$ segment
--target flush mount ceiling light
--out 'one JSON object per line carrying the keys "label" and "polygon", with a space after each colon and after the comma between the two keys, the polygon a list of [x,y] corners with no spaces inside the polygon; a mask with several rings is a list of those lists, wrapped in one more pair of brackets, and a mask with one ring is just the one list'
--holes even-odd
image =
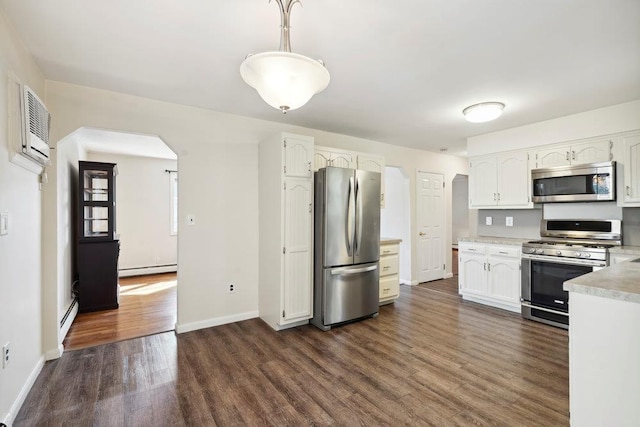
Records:
{"label": "flush mount ceiling light", "polygon": [[315,60],[302,55],[291,52],[289,30],[290,30],[289,17],[293,5],[301,1],[299,0],[276,0],[280,10],[281,20],[281,35],[279,51],[266,52],[253,55],[248,55],[241,65],[240,70],[241,75],[245,82],[256,90],[265,102],[284,113],[299,108],[308,102],[312,96],[326,88],[330,79],[329,73],[321,60]]}
{"label": "flush mount ceiling light", "polygon": [[502,115],[505,104],[498,102],[485,102],[472,105],[464,109],[463,112],[466,120],[473,123],[478,123],[487,122],[496,119]]}

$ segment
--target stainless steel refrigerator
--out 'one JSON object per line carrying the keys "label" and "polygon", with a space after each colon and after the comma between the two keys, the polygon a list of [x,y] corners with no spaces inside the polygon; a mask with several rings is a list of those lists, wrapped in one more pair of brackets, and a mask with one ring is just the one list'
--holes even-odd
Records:
{"label": "stainless steel refrigerator", "polygon": [[315,232],[314,255],[314,316],[310,323],[326,331],[333,325],[378,314],[379,296],[380,194],[381,177],[380,173],[350,169],[328,167],[316,171],[314,185],[315,208],[314,225]]}

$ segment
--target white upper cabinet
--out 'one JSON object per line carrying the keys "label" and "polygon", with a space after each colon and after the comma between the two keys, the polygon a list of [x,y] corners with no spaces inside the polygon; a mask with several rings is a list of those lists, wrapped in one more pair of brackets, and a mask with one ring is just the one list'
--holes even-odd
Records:
{"label": "white upper cabinet", "polygon": [[601,139],[585,142],[547,147],[537,150],[536,155],[536,168],[543,168],[603,162],[609,161],[613,159],[612,150],[614,142],[610,139]]}
{"label": "white upper cabinet", "polygon": [[530,173],[528,153],[523,150],[511,152],[501,153],[494,155],[471,158],[469,173],[470,177],[469,208],[530,208],[534,206],[530,201]]}
{"label": "white upper cabinet", "polygon": [[[624,151],[624,154],[621,166],[624,170],[623,179],[620,186],[622,190],[622,206],[640,206],[640,131],[635,133],[621,138]],[[622,177],[618,175],[618,180]]]}
{"label": "white upper cabinet", "polygon": [[368,154],[357,154],[357,169],[380,173],[381,175],[381,207],[384,207],[385,183],[385,158],[381,156],[372,155]]}
{"label": "white upper cabinet", "polygon": [[314,153],[314,149],[313,144],[309,144],[309,141],[295,136],[288,135],[284,137],[284,175],[290,177],[311,178],[312,174],[312,170],[311,166]]}
{"label": "white upper cabinet", "polygon": [[316,171],[322,168],[331,166],[332,167],[337,167],[355,169],[356,167],[356,154],[348,151],[317,146],[315,147],[314,162],[314,166],[313,170]]}

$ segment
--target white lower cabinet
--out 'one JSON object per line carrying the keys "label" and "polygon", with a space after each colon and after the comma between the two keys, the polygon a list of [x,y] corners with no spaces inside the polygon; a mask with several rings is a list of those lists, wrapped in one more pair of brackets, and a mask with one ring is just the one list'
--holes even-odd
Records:
{"label": "white lower cabinet", "polygon": [[459,293],[464,299],[520,313],[520,285],[521,281],[520,262],[521,246],[501,245],[465,242],[459,242]]}
{"label": "white lower cabinet", "polygon": [[379,271],[380,275],[379,282],[379,301],[380,305],[391,303],[399,297],[399,240],[392,241],[382,241],[380,245],[380,252]]}

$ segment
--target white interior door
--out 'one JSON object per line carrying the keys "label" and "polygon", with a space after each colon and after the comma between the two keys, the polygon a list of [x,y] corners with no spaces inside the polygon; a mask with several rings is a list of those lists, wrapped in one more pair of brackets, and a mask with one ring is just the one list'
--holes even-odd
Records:
{"label": "white interior door", "polygon": [[425,282],[444,278],[444,180],[443,175],[423,172],[418,171],[416,179],[417,195],[417,218],[419,282]]}

